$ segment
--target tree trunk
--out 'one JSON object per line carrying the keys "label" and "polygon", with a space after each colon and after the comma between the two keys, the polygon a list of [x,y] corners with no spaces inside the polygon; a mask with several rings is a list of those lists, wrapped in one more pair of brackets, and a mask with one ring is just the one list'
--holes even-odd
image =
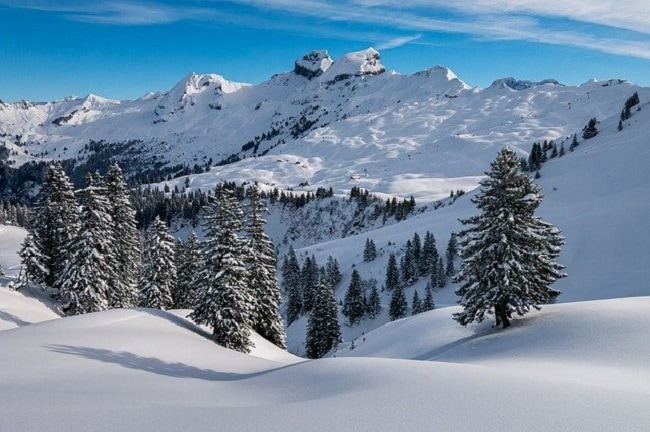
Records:
{"label": "tree trunk", "polygon": [[503,329],[511,326],[511,324],[507,312],[507,308],[505,304],[499,304],[494,306],[496,322],[496,326],[501,324]]}

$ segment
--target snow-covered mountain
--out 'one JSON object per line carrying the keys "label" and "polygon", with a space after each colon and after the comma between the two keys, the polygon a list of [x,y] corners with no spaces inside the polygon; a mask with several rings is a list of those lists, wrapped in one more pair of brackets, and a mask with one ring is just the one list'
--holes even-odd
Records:
{"label": "snow-covered mountain", "polygon": [[379,53],[371,48],[332,60],[325,50],[311,52],[295,61],[293,71],[275,76],[257,86],[232,82],[218,75],[188,75],[166,93],[151,93],[133,101],[112,101],[93,95],[40,104],[22,103],[0,105],[0,143],[10,149],[10,158],[18,165],[30,160],[74,159],[80,164],[97,148],[114,148],[116,158],[124,161],[129,171],[153,167],[204,166],[244,159],[223,171],[223,176],[256,181],[272,186],[296,188],[300,183],[334,188],[337,194],[358,185],[373,192],[429,200],[448,195],[451,190],[471,188],[499,147],[510,145],[527,152],[534,141],[561,140],[579,131],[594,116],[601,122],[618,116],[626,99],[636,90],[644,101],[650,100],[650,89],[639,87],[623,80],[590,81],[578,87],[561,85],[552,79],[536,83],[508,78],[497,80],[487,90],[468,86],[447,68],[439,66],[410,75],[401,75],[382,66]]}

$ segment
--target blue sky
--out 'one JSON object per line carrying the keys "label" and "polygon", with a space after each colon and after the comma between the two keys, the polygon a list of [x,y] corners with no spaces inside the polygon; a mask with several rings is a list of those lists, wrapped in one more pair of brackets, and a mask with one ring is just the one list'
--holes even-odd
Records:
{"label": "blue sky", "polygon": [[217,73],[233,81],[259,83],[275,74],[292,70],[294,60],[314,49],[327,49],[333,58],[372,46],[380,51],[384,66],[405,74],[440,65],[447,66],[469,85],[488,86],[494,79],[510,76],[531,80],[554,78],[566,84],[580,84],[590,79],[624,78],[641,85],[650,86],[650,3],[646,0],[482,0],[341,0],[334,2],[319,0],[183,0],[179,1],[127,0],[114,1],[80,0],[0,0],[0,17],[4,27],[0,41],[0,99],[42,101],[92,93],[115,99],[134,99],[150,91],[167,91],[188,73]]}

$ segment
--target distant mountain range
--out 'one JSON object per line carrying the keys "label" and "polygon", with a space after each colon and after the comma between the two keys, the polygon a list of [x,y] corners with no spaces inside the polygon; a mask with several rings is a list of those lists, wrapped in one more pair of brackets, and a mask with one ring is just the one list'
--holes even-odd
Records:
{"label": "distant mountain range", "polygon": [[[650,90],[622,80],[590,81],[578,87],[565,86],[551,79],[538,82],[522,81],[511,78],[497,79],[487,90],[467,85],[448,68],[438,66],[410,75],[401,75],[383,66],[378,52],[371,48],[332,60],[325,50],[311,52],[294,62],[294,69],[255,86],[233,82],[215,74],[189,74],[168,92],[148,94],[134,101],[113,101],[91,94],[83,98],[71,97],[50,103],[0,103],[0,146],[6,147],[9,160],[15,167],[29,161],[68,159],[82,165],[96,156],[89,168],[95,168],[110,157],[121,161],[128,175],[147,169],[159,174],[153,180],[244,160],[223,170],[223,177],[245,181],[256,180],[268,185],[289,188],[333,186],[338,193],[357,185],[376,193],[432,199],[445,195],[460,183],[473,183],[500,146],[510,145],[527,152],[534,141],[563,140],[579,131],[594,116],[600,121],[618,116],[625,100],[635,91],[640,93],[642,101],[650,99]],[[395,179],[410,179],[409,191],[395,187]]]}

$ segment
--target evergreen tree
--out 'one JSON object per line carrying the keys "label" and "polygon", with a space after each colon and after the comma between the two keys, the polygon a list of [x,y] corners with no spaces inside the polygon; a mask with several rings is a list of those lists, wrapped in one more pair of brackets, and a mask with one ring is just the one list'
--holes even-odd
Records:
{"label": "evergreen tree", "polygon": [[404,290],[401,286],[397,286],[392,292],[390,304],[389,309],[389,315],[391,320],[395,320],[405,316],[408,307],[407,302],[405,295]]}
{"label": "evergreen tree", "polygon": [[123,177],[121,169],[117,164],[113,164],[109,169],[106,179],[106,191],[110,201],[109,213],[113,222],[113,235],[117,257],[116,268],[117,277],[111,281],[111,288],[109,292],[109,306],[113,308],[127,308],[136,305],[137,291],[136,282],[140,256],[140,243],[139,234],[136,227],[135,213],[129,197],[129,191]]}
{"label": "evergreen tree", "polygon": [[378,288],[376,282],[371,288],[366,307],[366,314],[370,316],[373,320],[381,311],[381,300]]}
{"label": "evergreen tree", "polygon": [[339,264],[337,260],[331,256],[328,256],[326,267],[326,272],[329,282],[332,287],[336,287],[340,282],[342,278],[342,274],[341,273]]}
{"label": "evergreen tree", "polygon": [[283,287],[287,297],[287,324],[289,325],[299,318],[302,312],[303,308],[302,294],[300,278],[301,270],[293,246],[290,246],[289,252],[284,259],[282,269],[282,275]]}
{"label": "evergreen tree", "polygon": [[302,300],[303,308],[302,313],[306,314],[312,310],[315,300],[316,293],[319,283],[319,268],[314,256],[311,257],[307,256],[303,264],[301,272]]}
{"label": "evergreen tree", "polygon": [[366,239],[364,250],[363,253],[363,259],[365,262],[369,262],[375,260],[377,255],[376,246],[373,240],[369,238]]}
{"label": "evergreen tree", "polygon": [[456,237],[456,233],[452,232],[448,242],[445,256],[446,260],[446,266],[444,274],[448,276],[453,276],[455,272],[454,260],[458,253],[458,242]]}
{"label": "evergreen tree", "polygon": [[202,257],[201,252],[201,245],[194,230],[190,235],[186,243],[179,243],[176,248],[176,255],[177,281],[176,288],[172,294],[174,308],[179,309],[189,309],[193,308],[196,302],[196,284],[197,276],[201,270]]}
{"label": "evergreen tree", "polygon": [[202,251],[202,269],[197,279],[196,305],[190,317],[199,324],[206,325],[213,329],[213,340],[221,346],[243,352],[249,352],[251,347],[250,334],[254,304],[253,299],[248,287],[248,276],[245,264],[246,248],[244,241],[238,235],[242,227],[243,213],[232,190],[228,189],[223,182],[215,187],[215,198],[205,215],[205,238]]}
{"label": "evergreen tree", "polygon": [[177,274],[175,260],[175,245],[173,237],[169,234],[166,224],[157,216],[149,227],[145,240],[142,268],[140,275],[138,306],[143,307],[167,310],[173,307],[174,303],[172,295],[176,290]]}
{"label": "evergreen tree", "polygon": [[412,242],[408,240],[405,248],[405,252],[401,259],[400,263],[400,267],[401,279],[406,286],[410,285],[414,283],[417,279],[419,273],[417,265],[419,263],[416,260],[414,249]]}
{"label": "evergreen tree", "polygon": [[446,274],[444,265],[442,257],[440,257],[438,261],[437,270],[436,269],[437,281],[437,286],[438,288],[442,288],[446,286],[447,282],[447,274]]}
{"label": "evergreen tree", "polygon": [[594,137],[598,134],[597,123],[597,119],[595,118],[591,118],[588,123],[583,129],[582,137],[586,140],[590,139]]}
{"label": "evergreen tree", "polygon": [[419,234],[415,232],[412,239],[411,243],[412,247],[412,253],[411,253],[413,261],[414,276],[416,280],[419,275],[419,264],[421,259],[422,253],[422,243]]}
{"label": "evergreen tree", "polygon": [[425,292],[425,296],[422,302],[421,311],[424,312],[435,309],[434,308],[433,291],[431,285],[427,284]]}
{"label": "evergreen tree", "polygon": [[419,297],[418,291],[414,289],[414,292],[412,300],[412,315],[416,315],[422,312],[422,302]]}
{"label": "evergreen tree", "polygon": [[309,316],[306,339],[306,356],[313,359],[322,357],[326,354],[339,342],[341,337],[340,326],[338,320],[338,310],[333,289],[328,283],[328,279],[325,273],[321,271],[320,282],[316,292],[314,306]]}
{"label": "evergreen tree", "polygon": [[75,315],[105,310],[110,307],[109,296],[112,281],[118,276],[115,271],[117,259],[113,234],[113,221],[109,214],[110,204],[107,198],[106,190],[100,179],[95,179],[89,174],[87,179],[87,187],[80,192],[81,211],[79,232],[70,245],[70,256],[56,283],[60,288],[60,297],[64,302],[63,311],[69,315]]}
{"label": "evergreen tree", "polygon": [[30,282],[40,285],[44,284],[47,278],[48,269],[46,265],[48,259],[42,255],[42,254],[38,239],[33,233],[28,233],[23,242],[19,255],[21,258],[22,266],[22,273],[19,282],[19,286],[25,286]]}
{"label": "evergreen tree", "polygon": [[427,231],[425,235],[421,255],[420,253],[419,272],[420,276],[424,276],[429,275],[436,270],[436,266],[439,258],[436,245],[435,237],[431,232]]}
{"label": "evergreen tree", "polygon": [[257,187],[253,186],[249,190],[250,207],[246,229],[249,245],[249,257],[247,262],[249,273],[249,290],[254,298],[253,330],[263,337],[282,349],[286,349],[286,337],[284,327],[280,313],[281,294],[278,285],[276,270],[277,259],[273,243],[265,231],[266,222],[263,218],[263,214],[267,209],[260,197]]}
{"label": "evergreen tree", "polygon": [[572,141],[569,147],[569,151],[571,151],[572,152],[579,144],[577,140],[577,134],[574,134]]}
{"label": "evergreen tree", "polygon": [[348,318],[350,325],[360,322],[365,312],[365,307],[363,297],[362,283],[361,278],[357,270],[354,269],[351,276],[351,281],[346,292],[344,300],[342,312],[345,317]]}
{"label": "evergreen tree", "polygon": [[392,291],[400,286],[399,271],[394,253],[391,252],[389,256],[388,264],[386,274],[385,287],[388,291]]}
{"label": "evergreen tree", "polygon": [[515,155],[512,150],[504,149],[498,155],[481,186],[480,193],[473,200],[481,214],[461,221],[467,228],[459,234],[462,239],[460,243],[462,263],[455,281],[461,283],[456,293],[461,299],[462,312],[454,314],[454,318],[462,325],[483,320],[486,312],[496,316],[496,324],[508,328],[512,314],[523,315],[540,304],[552,302],[560,292],[550,287],[555,280],[564,276],[561,272],[562,266],[556,263],[555,259],[559,254],[564,241],[556,227],[533,215],[542,200],[539,189],[528,176],[519,171]]}
{"label": "evergreen tree", "polygon": [[45,277],[45,283],[50,286],[56,286],[73,251],[71,245],[78,233],[79,225],[79,216],[77,212],[77,203],[72,185],[68,177],[58,162],[54,162],[48,166],[40,195],[40,199],[35,212],[33,225],[34,237],[39,240],[38,244],[41,249],[40,255],[46,260],[44,264],[47,269]]}

